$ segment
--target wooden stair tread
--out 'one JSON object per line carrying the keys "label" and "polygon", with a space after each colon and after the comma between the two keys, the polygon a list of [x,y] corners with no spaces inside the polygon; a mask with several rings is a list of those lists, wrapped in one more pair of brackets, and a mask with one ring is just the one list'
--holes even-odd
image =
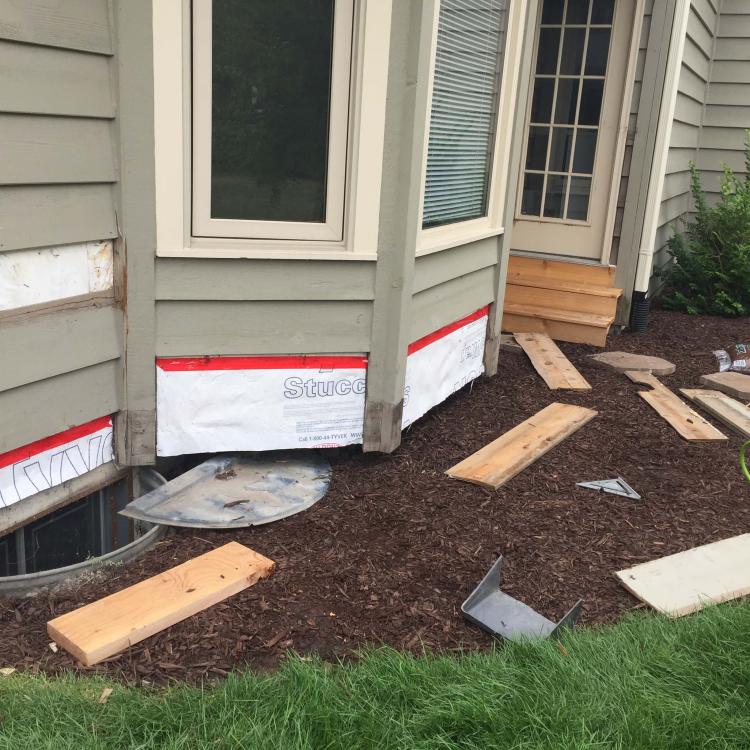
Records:
{"label": "wooden stair tread", "polygon": [[507,302],[504,306],[504,312],[513,315],[573,323],[580,325],[585,325],[598,328],[608,328],[614,320],[614,315],[603,315],[551,308],[534,305],[525,305]]}
{"label": "wooden stair tread", "polygon": [[508,285],[529,287],[605,297],[616,300],[622,295],[623,290],[618,288],[574,282],[561,279],[554,279],[542,276],[509,274],[506,281]]}

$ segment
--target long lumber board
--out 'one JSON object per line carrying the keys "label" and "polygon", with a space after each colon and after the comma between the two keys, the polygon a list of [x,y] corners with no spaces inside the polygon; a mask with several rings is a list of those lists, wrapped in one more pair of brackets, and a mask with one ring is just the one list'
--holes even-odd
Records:
{"label": "long lumber board", "polygon": [[550,337],[543,333],[517,333],[513,335],[517,342],[524,350],[537,372],[551,390],[563,389],[576,390],[591,390],[591,386],[583,377]]}
{"label": "long lumber board", "polygon": [[628,591],[657,610],[674,618],[692,613],[710,604],[723,602],[750,594],[750,534],[743,534],[655,560],[617,572],[617,576]]}
{"label": "long lumber board", "polygon": [[626,371],[625,375],[633,382],[650,386],[654,389],[650,391],[639,391],[639,396],[645,401],[686,440],[696,442],[704,442],[722,440],[728,440],[727,436],[722,433],[686,404],[668,388],[649,372],[633,371]]}
{"label": "long lumber board", "polygon": [[750,437],[750,409],[744,404],[719,391],[699,389],[690,389],[682,388],[680,392],[731,429],[745,437]]}
{"label": "long lumber board", "polygon": [[553,403],[451,468],[445,473],[454,478],[497,489],[547,452],[586,424],[597,415],[596,411],[582,407],[559,403]]}
{"label": "long lumber board", "polygon": [[158,632],[251,586],[271,573],[274,567],[273,561],[236,542],[231,542],[130,587],[49,621],[47,627],[49,636],[86,665],[93,665]]}

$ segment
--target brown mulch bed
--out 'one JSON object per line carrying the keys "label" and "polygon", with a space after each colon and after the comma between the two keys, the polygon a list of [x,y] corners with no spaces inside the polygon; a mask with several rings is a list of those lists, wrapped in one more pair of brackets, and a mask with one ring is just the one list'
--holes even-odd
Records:
{"label": "brown mulch bed", "polygon": [[[640,605],[613,578],[621,568],[750,530],[750,487],[740,473],[737,457],[741,439],[730,433],[728,444],[686,443],[637,394],[639,387],[621,375],[589,363],[590,346],[560,345],[593,386],[592,393],[549,392],[524,355],[502,352],[498,376],[464,389],[411,427],[397,453],[387,456],[343,453],[333,458],[334,474],[329,494],[308,512],[267,526],[223,533],[180,529],[135,562],[109,572],[103,580],[31,598],[0,601],[0,666],[52,673],[71,668],[143,684],[214,679],[243,666],[272,669],[289,649],[333,658],[347,655],[368,644],[388,644],[397,648],[459,650],[489,647],[490,636],[463,621],[458,607],[500,553],[504,555],[504,590],[552,618],[560,617],[579,596],[585,600],[581,625],[610,623]],[[45,630],[46,620],[235,539],[276,560],[278,570],[267,580],[139,644],[97,667],[84,669],[62,650],[52,653]],[[594,407],[600,416],[496,492],[448,478],[444,470],[555,400]],[[647,334],[612,336],[609,348],[663,356],[679,365],[676,374],[662,379],[669,387],[699,387],[699,376],[715,370],[712,350],[748,338],[749,322],[657,312]],[[576,482],[622,476],[644,497],[640,503],[575,487]]]}

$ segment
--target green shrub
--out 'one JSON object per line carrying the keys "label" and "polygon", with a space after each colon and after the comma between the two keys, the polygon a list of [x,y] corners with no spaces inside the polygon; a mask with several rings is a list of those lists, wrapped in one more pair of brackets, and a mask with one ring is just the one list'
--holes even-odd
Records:
{"label": "green shrub", "polygon": [[666,270],[667,290],[662,304],[669,309],[686,311],[691,314],[708,314],[734,317],[750,315],[750,131],[748,131],[745,149],[746,174],[742,177],[737,176],[725,165],[719,202],[713,206],[708,205],[703,189],[699,172],[691,161],[691,190],[695,205],[695,220],[685,223],[685,233],[676,232],[669,242],[668,249],[674,261]]}

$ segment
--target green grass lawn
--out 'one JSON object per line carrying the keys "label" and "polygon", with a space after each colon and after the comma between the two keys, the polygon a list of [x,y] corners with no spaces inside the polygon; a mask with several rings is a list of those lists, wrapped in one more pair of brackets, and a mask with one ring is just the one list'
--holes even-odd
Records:
{"label": "green grass lawn", "polygon": [[[357,664],[329,665],[292,656],[283,669],[272,675],[242,674],[205,689],[179,686],[164,690],[133,689],[102,679],[48,678],[17,675],[0,679],[0,748],[76,748],[314,748],[395,748],[412,750],[518,748],[670,748],[750,748],[750,603],[722,605],[676,622],[653,616],[632,617],[609,629],[570,632],[561,647],[552,642],[512,645],[479,655],[408,657],[389,650],[373,651]],[[98,705],[97,700],[104,686],[115,688],[106,705]]]}

